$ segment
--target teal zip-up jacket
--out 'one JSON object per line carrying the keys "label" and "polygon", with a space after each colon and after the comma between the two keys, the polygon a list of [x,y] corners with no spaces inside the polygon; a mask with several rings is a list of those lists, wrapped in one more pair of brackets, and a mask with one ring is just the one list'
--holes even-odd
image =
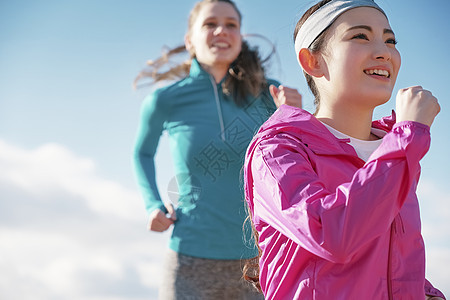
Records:
{"label": "teal zip-up jacket", "polygon": [[[177,217],[169,244],[170,249],[185,255],[213,259],[242,259],[257,256],[257,251],[251,239],[250,223],[244,222],[247,216],[241,180],[241,172],[246,148],[259,127],[277,109],[267,88],[258,98],[250,98],[244,107],[237,106],[233,100],[223,93],[221,83],[216,84],[212,76],[200,67],[198,62],[194,59],[188,76],[173,84],[155,91],[144,100],[141,111],[141,119],[135,146],[135,170],[148,214],[157,208],[166,211],[156,185],[154,157],[161,134],[164,130],[168,132],[171,155],[173,160],[178,188]],[[267,83],[278,85],[274,80]]]}

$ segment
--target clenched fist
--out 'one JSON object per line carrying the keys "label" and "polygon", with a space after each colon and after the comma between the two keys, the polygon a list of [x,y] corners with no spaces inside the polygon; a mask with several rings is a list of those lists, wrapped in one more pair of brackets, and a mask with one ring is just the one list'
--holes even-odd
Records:
{"label": "clenched fist", "polygon": [[406,121],[415,121],[430,126],[433,122],[435,118],[440,111],[440,106],[437,100],[430,91],[423,89],[420,85],[399,90],[396,99],[396,108],[397,122]]}

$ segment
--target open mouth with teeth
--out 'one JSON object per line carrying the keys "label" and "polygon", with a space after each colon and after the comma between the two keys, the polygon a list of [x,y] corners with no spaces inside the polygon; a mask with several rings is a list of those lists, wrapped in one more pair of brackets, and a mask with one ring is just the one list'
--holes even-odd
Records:
{"label": "open mouth with teeth", "polygon": [[228,43],[220,42],[216,42],[218,43],[214,43],[213,46],[214,47],[221,49],[225,49],[230,47]]}
{"label": "open mouth with teeth", "polygon": [[364,70],[364,73],[368,75],[374,75],[383,77],[388,78],[390,78],[390,73],[386,70],[373,69],[369,70]]}

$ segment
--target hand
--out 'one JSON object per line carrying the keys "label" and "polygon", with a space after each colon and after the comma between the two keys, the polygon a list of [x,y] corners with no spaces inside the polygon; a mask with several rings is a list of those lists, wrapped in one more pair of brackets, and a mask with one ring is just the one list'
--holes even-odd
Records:
{"label": "hand", "polygon": [[435,296],[430,296],[426,295],[425,298],[425,300],[444,300],[443,298]]}
{"label": "hand", "polygon": [[166,208],[168,211],[168,216],[162,211],[159,209],[154,210],[150,215],[147,227],[149,231],[161,232],[166,231],[176,220],[176,213],[174,208],[172,204],[167,205],[166,203]]}
{"label": "hand", "polygon": [[302,106],[302,97],[298,92],[296,89],[289,88],[282,85],[281,85],[277,88],[276,86],[272,85],[270,85],[269,90],[272,97],[278,109],[282,104],[286,104],[295,107],[301,108]]}
{"label": "hand", "polygon": [[430,126],[433,122],[435,118],[440,111],[440,106],[437,100],[430,91],[423,89],[420,85],[399,90],[396,99],[396,104],[397,122],[406,121],[415,121]]}

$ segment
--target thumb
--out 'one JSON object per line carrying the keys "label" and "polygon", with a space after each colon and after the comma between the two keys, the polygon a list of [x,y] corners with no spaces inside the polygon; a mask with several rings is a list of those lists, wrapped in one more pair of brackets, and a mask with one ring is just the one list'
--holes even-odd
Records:
{"label": "thumb", "polygon": [[176,214],[176,212],[172,203],[165,205],[171,220],[174,221],[177,219]]}
{"label": "thumb", "polygon": [[277,100],[278,98],[279,90],[275,85],[271,84],[269,87],[269,90],[271,95],[274,100]]}

